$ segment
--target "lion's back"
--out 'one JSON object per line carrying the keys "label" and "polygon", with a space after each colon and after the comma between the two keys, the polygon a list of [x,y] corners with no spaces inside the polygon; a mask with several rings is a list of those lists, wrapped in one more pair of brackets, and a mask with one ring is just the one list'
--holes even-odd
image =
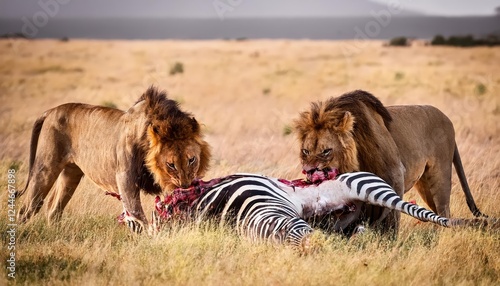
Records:
{"label": "lion's back", "polygon": [[[455,148],[455,133],[453,125],[451,121],[444,113],[434,106],[424,105],[403,105],[399,106],[388,106],[387,108],[394,120],[391,123],[389,130],[398,148],[401,160],[406,169],[405,181],[412,182],[418,179],[429,162],[442,162],[451,165]],[[412,185],[408,184],[407,188]]]}
{"label": "lion's back", "polygon": [[38,141],[38,154],[46,152],[55,152],[66,155],[69,161],[73,162],[79,166],[86,175],[96,178],[95,182],[99,184],[102,182],[108,184],[115,180],[106,175],[109,172],[104,172],[102,168],[112,170],[116,168],[116,147],[126,124],[122,119],[124,112],[120,110],[104,107],[78,103],[67,103],[51,109],[45,112],[43,116],[45,117]]}
{"label": "lion's back", "polygon": [[[436,107],[427,105],[402,105],[400,106],[388,106],[387,108],[394,119],[390,126],[389,130],[398,145],[398,149],[406,151],[423,149],[433,149],[439,146],[454,146],[454,140],[455,134],[453,125],[450,119]],[[413,147],[418,147],[417,149]]]}
{"label": "lion's back", "polygon": [[49,110],[45,113],[44,128],[50,128],[69,135],[78,137],[83,136],[89,141],[89,134],[100,134],[101,139],[105,139],[101,136],[109,136],[111,132],[115,132],[119,130],[124,112],[120,110],[111,108],[79,103],[67,103]]}

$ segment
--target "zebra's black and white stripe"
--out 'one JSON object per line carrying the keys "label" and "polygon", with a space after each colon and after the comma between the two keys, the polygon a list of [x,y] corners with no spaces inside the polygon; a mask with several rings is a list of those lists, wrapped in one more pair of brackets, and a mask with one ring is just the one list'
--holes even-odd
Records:
{"label": "zebra's black and white stripe", "polygon": [[220,223],[228,223],[236,228],[239,234],[247,236],[254,240],[269,240],[280,243],[286,242],[295,245],[299,245],[303,237],[312,232],[312,228],[301,217],[299,208],[291,199],[289,194],[272,179],[261,176],[249,174],[241,174],[230,176],[226,180],[212,187],[198,199],[194,208],[195,214],[198,221],[202,221],[210,218],[217,217],[221,219]]}
{"label": "zebra's black and white stripe", "polygon": [[371,173],[363,172],[358,172],[354,173],[347,173],[339,176],[337,180],[344,183],[351,192],[355,192],[355,198],[360,201],[400,211],[422,221],[427,221],[435,223],[445,227],[450,227],[450,220],[447,218],[439,216],[433,212],[417,205],[404,201],[385,181]]}
{"label": "zebra's black and white stripe", "polygon": [[319,215],[331,214],[337,210],[343,209],[351,202],[360,201],[400,211],[422,221],[429,221],[447,227],[452,225],[449,219],[441,217],[426,209],[402,200],[389,185],[380,178],[370,173],[362,172],[341,174],[337,179],[324,181],[319,184],[303,184],[295,185],[287,181],[250,174],[242,174],[232,175],[222,179],[216,184],[203,191],[190,207],[190,211],[197,221],[202,221],[214,218],[220,219],[220,224],[227,223],[236,228],[239,234],[249,237],[255,240],[267,240],[299,246],[314,229],[306,222],[309,218]]}

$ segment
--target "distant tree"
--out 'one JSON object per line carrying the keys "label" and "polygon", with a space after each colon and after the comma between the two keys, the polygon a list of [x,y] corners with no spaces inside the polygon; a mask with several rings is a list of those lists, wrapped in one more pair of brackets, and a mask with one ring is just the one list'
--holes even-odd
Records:
{"label": "distant tree", "polygon": [[453,46],[466,47],[474,46],[475,45],[475,41],[472,35],[468,35],[464,36],[450,36],[448,40],[448,44]]}
{"label": "distant tree", "polygon": [[432,39],[431,44],[432,45],[445,45],[446,43],[446,39],[441,35],[437,35]]}
{"label": "distant tree", "polygon": [[497,16],[500,16],[500,6],[498,7],[496,7],[495,10]]}
{"label": "distant tree", "polygon": [[475,38],[471,35],[453,35],[447,38],[440,35],[435,36],[431,42],[431,45],[441,45],[461,47],[489,46],[496,46],[500,45],[500,36],[495,34],[490,34],[486,36],[479,38]]}
{"label": "distant tree", "polygon": [[392,38],[389,43],[390,46],[408,46],[408,39],[405,37],[395,37],[397,38]]}

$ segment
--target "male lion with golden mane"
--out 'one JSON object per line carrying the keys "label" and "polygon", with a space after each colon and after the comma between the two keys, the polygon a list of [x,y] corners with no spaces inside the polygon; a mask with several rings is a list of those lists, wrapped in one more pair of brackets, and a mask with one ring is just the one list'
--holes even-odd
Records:
{"label": "male lion with golden mane", "polygon": [[[368,92],[357,90],[338,97],[331,98],[323,102],[312,103],[310,110],[302,112],[295,122],[295,127],[301,146],[300,157],[304,172],[310,178],[316,178],[322,171],[328,177],[328,172],[336,169],[341,173],[360,171],[371,172],[379,176],[395,189],[400,197],[414,186],[426,204],[436,213],[441,216],[450,217],[450,203],[452,164],[454,165],[471,211],[476,216],[482,215],[475,203],[469,188],[455,141],[455,134],[452,122],[437,108],[430,106],[413,105],[384,107],[380,101]],[[367,221],[384,233],[397,233],[399,222],[399,214],[385,210],[379,207],[359,204],[353,212],[340,216],[333,226],[334,230],[350,234],[357,224]]]}
{"label": "male lion with golden mane", "polygon": [[159,194],[177,187],[187,188],[194,180],[202,177],[207,170],[210,157],[209,145],[203,140],[199,124],[191,114],[181,111],[176,101],[168,99],[165,92],[150,87],[128,111],[76,103],[65,104],[46,111],[35,123],[32,132],[28,180],[25,188],[19,195],[27,193],[26,200],[19,213],[19,221],[24,222],[39,211],[52,187],[54,188],[48,201],[48,217],[50,221],[59,219],[65,207],[71,198],[81,179],[85,175],[102,189],[119,194],[128,217],[139,221],[144,226],[148,224],[140,201],[140,189],[149,194]]}

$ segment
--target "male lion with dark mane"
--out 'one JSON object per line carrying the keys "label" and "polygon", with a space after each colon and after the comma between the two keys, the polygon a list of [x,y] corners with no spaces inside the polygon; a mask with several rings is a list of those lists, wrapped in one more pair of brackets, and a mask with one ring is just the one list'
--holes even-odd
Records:
{"label": "male lion with dark mane", "polygon": [[208,168],[210,153],[209,145],[203,140],[199,124],[191,114],[181,111],[176,101],[168,99],[165,92],[150,87],[128,111],[76,103],[65,104],[46,111],[34,124],[31,141],[28,182],[26,186],[19,196],[26,192],[26,200],[19,213],[19,220],[23,223],[38,212],[52,187],[54,188],[48,201],[48,217],[50,221],[59,219],[65,207],[71,198],[81,179],[85,175],[102,189],[119,194],[127,217],[138,220],[143,227],[148,223],[141,204],[140,189],[149,194],[157,194],[179,187],[188,187],[194,180],[202,177]]}
{"label": "male lion with dark mane", "polygon": [[[364,171],[374,173],[386,181],[401,196],[414,186],[426,204],[436,213],[441,216],[450,217],[450,203],[452,163],[456,170],[469,207],[475,216],[482,216],[475,203],[469,188],[455,141],[455,133],[452,122],[437,108],[430,106],[413,105],[384,107],[378,99],[368,92],[357,90],[338,97],[328,99],[324,102],[312,103],[310,110],[302,112],[295,122],[295,127],[301,146],[301,161],[304,173],[310,178],[328,176],[329,171],[336,169],[341,173]],[[359,223],[367,222],[384,233],[396,233],[399,225],[399,213],[390,212],[379,207],[359,204],[355,211],[343,215],[332,225],[327,223],[328,227],[350,235]]]}

